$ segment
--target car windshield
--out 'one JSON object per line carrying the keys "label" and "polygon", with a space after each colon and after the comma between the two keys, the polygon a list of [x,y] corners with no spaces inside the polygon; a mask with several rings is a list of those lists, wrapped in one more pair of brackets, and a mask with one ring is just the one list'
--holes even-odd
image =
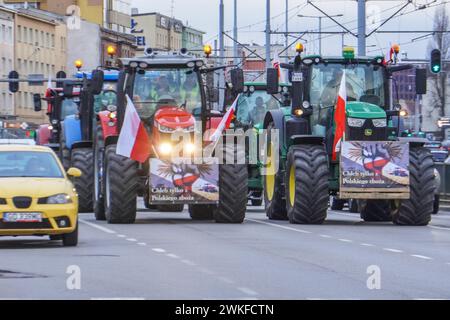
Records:
{"label": "car windshield", "polygon": [[328,108],[335,105],[344,68],[346,73],[347,101],[357,101],[371,103],[385,108],[385,86],[383,71],[382,67],[378,66],[363,64],[345,65],[334,63],[326,64],[321,64],[313,66],[311,81],[310,101],[312,106],[318,106],[322,108]]}
{"label": "car windshield", "polygon": [[15,128],[10,128],[6,129],[1,128],[0,131],[0,139],[25,139],[29,138],[27,135],[27,131],[21,129]]}
{"label": "car windshield", "polygon": [[64,176],[62,171],[56,160],[55,156],[48,152],[11,151],[0,151],[0,178],[21,177],[30,177],[53,178],[63,178]]}
{"label": "car windshield", "polygon": [[62,101],[61,110],[61,120],[63,120],[68,116],[74,115],[78,113],[79,108],[78,110],[80,100],[79,100],[78,96],[73,98],[67,98]]}
{"label": "car windshield", "polygon": [[249,124],[254,125],[261,124],[264,120],[265,115],[268,110],[278,109],[281,108],[280,97],[278,96],[273,96],[261,90],[257,90],[252,93],[248,92],[240,95],[238,102],[237,110],[237,114],[236,116],[238,121],[244,124]]}
{"label": "car windshield", "polygon": [[146,119],[151,118],[159,107],[170,106],[184,107],[194,115],[196,109],[200,109],[202,100],[198,74],[187,68],[180,68],[178,69],[154,69],[146,71],[145,74],[137,74],[135,79],[133,97],[134,104],[141,118]]}

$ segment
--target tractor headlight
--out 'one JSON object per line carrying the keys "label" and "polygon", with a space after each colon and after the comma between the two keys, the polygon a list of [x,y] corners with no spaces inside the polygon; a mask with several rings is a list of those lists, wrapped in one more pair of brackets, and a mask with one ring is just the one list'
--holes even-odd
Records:
{"label": "tractor headlight", "polygon": [[191,143],[187,143],[184,147],[185,152],[191,154],[195,152],[196,148],[195,144]]}
{"label": "tractor headlight", "polygon": [[387,120],[385,119],[374,119],[372,120],[374,127],[378,128],[382,128],[387,127]]}
{"label": "tractor headlight", "polygon": [[363,127],[365,123],[365,119],[352,118],[348,118],[347,122],[350,127],[359,127],[357,128]]}
{"label": "tractor headlight", "polygon": [[172,151],[172,145],[170,143],[164,142],[166,143],[161,143],[158,148],[160,153],[163,155],[169,155]]}
{"label": "tractor headlight", "polygon": [[72,203],[72,200],[70,196],[66,194],[59,194],[52,196],[48,197],[46,203],[49,204],[67,204]]}
{"label": "tractor headlight", "polygon": [[159,131],[163,133],[171,133],[175,132],[175,129],[162,125],[158,123],[157,126]]}

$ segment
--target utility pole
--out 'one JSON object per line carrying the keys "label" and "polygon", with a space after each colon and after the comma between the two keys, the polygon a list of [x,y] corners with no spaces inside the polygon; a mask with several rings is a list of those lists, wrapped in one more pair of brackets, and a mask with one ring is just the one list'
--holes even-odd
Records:
{"label": "utility pole", "polygon": [[271,32],[270,13],[270,4],[271,4],[270,0],[266,0],[266,49],[266,68],[270,68],[272,67],[271,62]]}
{"label": "utility pole", "polygon": [[237,0],[234,0],[234,23],[233,36],[236,41],[234,42],[233,49],[234,60],[234,64],[237,65],[239,64],[239,60],[238,55],[239,57],[238,50],[238,42],[237,44],[238,38],[238,21],[237,23],[238,17]]}
{"label": "utility pole", "polygon": [[289,0],[286,0],[285,11],[285,33],[286,31],[285,40],[285,47],[287,48],[289,45],[289,41],[288,36],[289,38],[288,32],[289,34]]}
{"label": "utility pole", "polygon": [[358,0],[358,55],[361,56],[365,56],[366,54],[366,0]]}
{"label": "utility pole", "polygon": [[[224,62],[225,55],[224,32],[224,1],[220,0],[219,9],[219,44],[220,50],[219,57],[220,65],[224,65],[225,61]],[[225,85],[225,77],[224,72],[222,69],[219,74],[219,87],[224,89]],[[225,103],[225,95],[223,90],[219,90],[219,109],[223,107]]]}

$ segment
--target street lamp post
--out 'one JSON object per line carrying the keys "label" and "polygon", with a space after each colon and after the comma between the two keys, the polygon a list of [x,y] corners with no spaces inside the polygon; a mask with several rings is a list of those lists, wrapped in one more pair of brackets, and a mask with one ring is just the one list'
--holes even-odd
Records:
{"label": "street lamp post", "polygon": [[322,55],[322,38],[321,34],[322,30],[322,20],[323,18],[327,18],[342,17],[343,15],[344,14],[331,15],[327,16],[323,15],[324,16],[319,16],[303,15],[301,14],[297,16],[299,17],[308,18],[317,18],[319,21],[319,55]]}

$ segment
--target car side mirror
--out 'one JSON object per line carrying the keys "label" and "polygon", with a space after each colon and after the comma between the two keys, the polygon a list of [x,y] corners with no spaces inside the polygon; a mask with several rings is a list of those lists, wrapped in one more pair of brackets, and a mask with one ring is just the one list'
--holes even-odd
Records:
{"label": "car side mirror", "polygon": [[268,68],[267,71],[267,86],[266,90],[268,94],[278,94],[279,92],[279,80],[278,69],[272,68]]}
{"label": "car side mirror", "polygon": [[33,94],[33,98],[34,110],[36,112],[40,112],[42,109],[41,97],[40,94]]}
{"label": "car side mirror", "polygon": [[101,70],[94,70],[92,73],[92,78],[90,82],[90,85],[92,94],[97,95],[101,93],[103,89],[104,77],[104,72]]}
{"label": "car side mirror", "polygon": [[71,177],[78,178],[82,176],[82,173],[80,169],[72,167],[73,168],[69,168],[67,172],[67,175]]}
{"label": "car side mirror", "polygon": [[242,69],[238,68],[237,68],[230,71],[231,81],[233,87],[232,89],[235,94],[239,94],[244,92],[244,73]]}

